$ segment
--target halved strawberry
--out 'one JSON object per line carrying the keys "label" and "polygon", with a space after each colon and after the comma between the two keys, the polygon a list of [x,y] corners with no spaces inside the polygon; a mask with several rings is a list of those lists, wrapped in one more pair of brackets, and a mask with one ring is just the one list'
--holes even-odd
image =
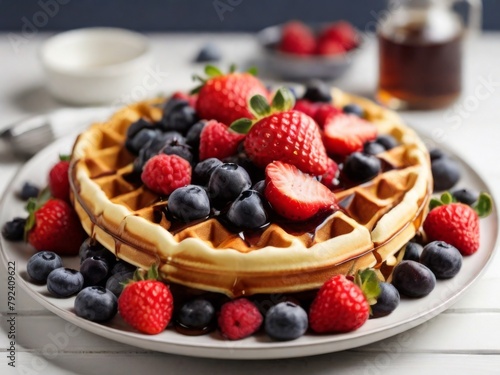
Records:
{"label": "halved strawberry", "polygon": [[329,117],[327,122],[324,127],[323,140],[325,147],[330,154],[347,155],[357,151],[361,151],[365,142],[375,139],[377,135],[377,129],[374,125],[367,121],[362,119],[355,115],[340,113],[336,115]]}
{"label": "halved strawberry", "polygon": [[279,161],[275,161],[266,167],[266,182],[265,195],[269,202],[277,213],[290,220],[299,221],[307,220],[323,210],[333,210],[338,209],[336,197],[328,188],[309,175],[302,172],[293,165],[285,163]]}
{"label": "halved strawberry", "polygon": [[323,129],[326,123],[330,121],[333,117],[341,113],[341,110],[327,103],[323,103],[319,104],[315,113],[313,117],[317,124]]}

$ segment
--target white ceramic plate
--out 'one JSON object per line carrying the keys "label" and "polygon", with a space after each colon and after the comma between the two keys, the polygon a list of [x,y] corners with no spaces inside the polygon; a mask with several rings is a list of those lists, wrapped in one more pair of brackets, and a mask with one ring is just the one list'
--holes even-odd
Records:
{"label": "white ceramic plate", "polygon": [[[110,339],[138,347],[169,353],[212,358],[237,359],[268,359],[306,356],[339,351],[372,343],[412,328],[432,318],[453,304],[481,275],[492,256],[496,245],[499,224],[497,211],[495,208],[493,214],[486,219],[481,220],[481,247],[477,253],[464,259],[462,270],[455,278],[444,281],[438,281],[436,288],[429,296],[416,300],[404,299],[394,313],[384,318],[370,320],[358,330],[346,334],[318,335],[308,334],[294,341],[284,342],[273,342],[264,335],[256,335],[240,341],[226,341],[216,332],[203,336],[186,336],[169,329],[158,335],[151,336],[134,332],[117,316],[108,324],[97,324],[78,317],[73,312],[74,298],[64,299],[53,298],[47,292],[45,286],[36,285],[30,282],[25,270],[28,259],[35,252],[28,245],[8,242],[1,238],[1,252],[4,263],[16,262],[18,284],[23,288],[36,300],[49,310],[66,320],[86,330]],[[22,168],[8,187],[0,204],[0,225],[16,216],[25,216],[24,203],[15,197],[15,193],[26,179],[41,185],[45,183],[48,170],[57,160],[59,153],[70,153],[73,138],[64,138],[57,141],[39,153]],[[456,157],[461,163],[463,175],[460,185],[483,191],[490,191],[484,181],[463,161]],[[77,257],[63,259],[65,266],[77,268],[79,263]]]}

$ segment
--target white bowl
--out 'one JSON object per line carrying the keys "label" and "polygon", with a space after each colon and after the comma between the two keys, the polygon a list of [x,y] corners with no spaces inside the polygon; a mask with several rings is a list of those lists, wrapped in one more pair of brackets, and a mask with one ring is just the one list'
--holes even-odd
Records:
{"label": "white bowl", "polygon": [[136,89],[141,89],[141,83],[145,79],[151,59],[150,49],[148,40],[140,34],[127,30],[115,28],[86,28],[64,32],[48,39],[43,45],[40,51],[40,58],[47,76],[48,89],[54,97],[62,101],[78,105],[101,104],[117,101],[130,95]]}
{"label": "white bowl", "polygon": [[[331,56],[319,56],[315,55],[309,56],[303,56],[282,52],[277,49],[277,45],[281,38],[283,25],[281,24],[265,28],[260,31],[257,36],[259,42],[263,49],[264,57],[264,62],[267,68],[275,74],[285,79],[298,80],[320,79],[327,80],[333,80],[339,78],[348,70],[362,45],[359,45],[355,48],[343,54]],[[312,28],[318,28],[323,25],[317,25]]]}

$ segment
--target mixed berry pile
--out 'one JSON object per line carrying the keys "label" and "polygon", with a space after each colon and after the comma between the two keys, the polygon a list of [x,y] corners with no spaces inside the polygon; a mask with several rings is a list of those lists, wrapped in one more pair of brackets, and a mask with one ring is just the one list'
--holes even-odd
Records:
{"label": "mixed berry pile", "polygon": [[[165,103],[162,119],[157,124],[142,118],[129,127],[125,143],[127,150],[135,156],[134,169],[128,178],[141,183],[167,201],[166,213],[171,221],[184,225],[213,216],[234,232],[263,229],[271,220],[284,220],[299,223],[339,209],[334,191],[348,184],[354,185],[369,181],[382,172],[382,164],[377,155],[399,145],[392,136],[378,134],[375,126],[366,120],[363,108],[353,104],[340,108],[333,105],[328,87],[320,82],[311,83],[298,100],[290,90],[284,88],[271,95],[261,82],[250,73],[222,73],[214,67],[207,67],[207,77],[194,95],[176,93]],[[208,333],[216,329],[228,340],[242,339],[262,329],[273,340],[294,340],[309,331],[317,333],[349,332],[360,327],[370,318],[382,318],[398,308],[401,295],[410,298],[423,298],[435,288],[436,280],[454,277],[460,271],[463,259],[479,250],[479,219],[491,212],[492,204],[489,195],[466,189],[459,189],[432,200],[430,212],[423,225],[424,233],[405,245],[403,260],[394,269],[391,283],[380,281],[375,270],[363,270],[353,275],[337,275],[326,281],[320,289],[304,295],[256,296],[234,299],[213,293],[187,292],[185,288],[158,280],[158,269],[139,270],[121,260],[85,234],[69,200],[68,159],[63,157],[49,172],[48,187],[42,190],[27,182],[19,192],[20,199],[28,199],[28,217],[18,217],[4,224],[1,234],[9,241],[26,240],[37,251],[28,261],[27,272],[33,282],[47,285],[48,292],[54,297],[65,298],[76,295],[74,312],[80,317],[98,322],[111,320],[117,313],[136,330],[149,334],[161,333],[170,324],[180,332],[191,335]],[[435,192],[453,188],[460,178],[460,170],[456,162],[438,150],[432,150],[431,158]],[[77,256],[81,259],[79,270],[64,267],[63,256]]]}

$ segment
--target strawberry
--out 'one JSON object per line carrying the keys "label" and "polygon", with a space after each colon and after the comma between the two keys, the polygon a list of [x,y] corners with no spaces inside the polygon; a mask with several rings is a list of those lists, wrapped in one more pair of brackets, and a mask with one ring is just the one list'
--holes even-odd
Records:
{"label": "strawberry", "polygon": [[329,158],[327,171],[321,176],[320,182],[331,190],[337,188],[339,183],[338,179],[339,175],[339,167],[337,163],[333,160]]}
{"label": "strawberry", "polygon": [[264,97],[257,95],[251,98],[250,107],[257,120],[242,119],[232,124],[230,128],[241,133],[247,133],[244,143],[245,151],[254,164],[263,168],[272,161],[279,160],[294,165],[303,172],[315,175],[321,175],[326,171],[328,158],[323,144],[318,126],[313,119],[301,112],[290,110],[294,104],[294,98],[290,91],[285,88],[280,88],[273,99],[272,107],[268,105]]}
{"label": "strawberry", "polygon": [[319,43],[325,43],[325,41],[332,41],[337,43],[344,48],[343,49],[347,51],[356,47],[359,43],[359,39],[358,35],[356,31],[350,23],[346,21],[340,21],[331,25],[326,28],[318,35]]}
{"label": "strawberry", "polygon": [[311,29],[300,21],[291,21],[284,25],[282,29],[282,34],[278,49],[283,52],[299,55],[309,55],[313,54],[316,48],[316,42],[315,37]]}
{"label": "strawberry", "polygon": [[86,235],[74,210],[67,202],[59,199],[51,198],[40,207],[37,204],[35,200],[30,200],[27,207],[30,214],[25,227],[27,241],[38,251],[49,250],[61,255],[76,255]]}
{"label": "strawberry", "polygon": [[312,118],[314,118],[317,111],[318,111],[319,105],[319,104],[306,99],[300,99],[298,100],[297,100],[293,108],[294,110],[299,111],[307,115]]}
{"label": "strawberry", "polygon": [[354,152],[362,150],[365,142],[375,139],[377,135],[377,128],[366,120],[362,119],[355,115],[340,113],[336,115],[328,117],[328,121],[324,126],[323,141],[327,151],[332,154],[343,155],[348,155]]}
{"label": "strawberry", "polygon": [[325,39],[320,39],[318,42],[316,53],[319,55],[327,56],[340,55],[346,52],[346,50],[342,44],[338,41],[337,40],[324,38]]}
{"label": "strawberry", "polygon": [[196,77],[202,81],[203,85],[195,90],[199,90],[198,97],[196,101],[196,109],[198,116],[202,119],[210,120],[214,119],[225,124],[230,124],[234,121],[240,118],[251,118],[252,114],[248,109],[248,101],[254,95],[259,94],[268,97],[269,93],[261,81],[248,72],[240,73],[234,72],[232,68],[230,73],[225,75],[218,69],[212,66],[207,66],[205,72],[210,77],[206,80]]}
{"label": "strawberry", "polygon": [[326,123],[327,123],[335,116],[341,113],[341,110],[327,103],[322,103],[318,105],[317,109],[313,117],[314,119],[321,129],[323,129]]}
{"label": "strawberry", "polygon": [[69,202],[70,198],[70,191],[69,178],[68,173],[70,164],[68,156],[60,155],[60,161],[53,166],[49,172],[49,182],[48,180],[49,189],[53,197],[59,199]]}
{"label": "strawberry", "polygon": [[157,279],[158,275],[157,267],[153,266],[148,272],[147,278],[145,280],[139,272],[134,276],[134,280],[125,286],[118,300],[118,310],[122,318],[131,326],[141,332],[153,335],[164,331],[171,319],[173,308],[173,298],[171,293],[169,287]]}
{"label": "strawberry", "polygon": [[244,135],[236,133],[230,130],[228,126],[215,120],[210,120],[205,126],[202,131],[200,136],[199,157],[200,161],[210,158],[217,158],[221,160],[232,155],[236,154],[239,145],[245,137]]}
{"label": "strawberry", "polygon": [[460,251],[462,255],[470,255],[476,252],[479,248],[480,243],[479,228],[479,218],[487,216],[491,211],[492,204],[490,196],[484,193],[481,194],[478,201],[473,207],[460,203],[454,202],[450,193],[444,193],[439,200],[434,198],[431,202],[431,210],[425,219],[423,227],[429,241],[443,241],[455,247]]}
{"label": "strawberry", "polygon": [[153,191],[159,194],[169,195],[176,189],[188,185],[191,181],[192,169],[190,163],[176,154],[168,155],[162,153],[154,156],[145,163],[141,177],[141,179],[146,186]]}
{"label": "strawberry", "polygon": [[346,332],[352,331],[359,328],[367,321],[370,311],[370,305],[376,303],[376,298],[380,293],[380,284],[374,271],[368,269],[357,273],[356,278],[356,283],[352,282],[343,275],[338,275],[334,276],[328,280],[322,285],[317,294],[310,307],[309,314],[309,323],[310,327],[314,332],[321,333]]}
{"label": "strawberry", "polygon": [[266,185],[264,193],[267,199],[275,211],[282,216],[290,220],[297,221],[307,220],[322,211],[325,211],[338,209],[337,200],[334,194],[325,186],[312,177],[302,172],[292,165],[277,161],[270,164],[266,167]]}

